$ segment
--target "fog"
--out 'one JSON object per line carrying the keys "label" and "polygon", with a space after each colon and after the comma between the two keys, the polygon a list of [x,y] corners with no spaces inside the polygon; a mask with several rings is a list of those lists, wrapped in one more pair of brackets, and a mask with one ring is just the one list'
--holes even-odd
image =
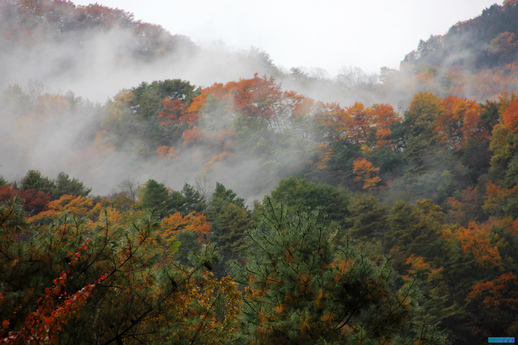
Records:
{"label": "fog", "polygon": [[[3,109],[0,109],[0,176],[9,181],[19,181],[31,168],[54,179],[61,170],[93,189],[92,195],[105,195],[115,190],[122,180],[129,178],[142,183],[151,178],[179,190],[185,182],[194,183],[196,179],[204,178],[210,183],[221,182],[250,200],[261,197],[277,184],[280,175],[287,176],[309,158],[306,153],[292,155],[281,167],[272,167],[269,181],[257,181],[257,171],[268,169],[258,157],[233,155],[227,160],[207,170],[202,162],[194,162],[189,148],[181,148],[181,154],[170,163],[152,157],[155,152],[149,152],[149,157],[130,155],[131,148],[115,149],[103,141],[102,124],[106,116],[104,105],[122,90],[128,90],[144,82],[171,79],[182,79],[201,87],[252,77],[256,74],[274,76],[282,85],[283,90],[292,90],[322,102],[337,102],[346,107],[360,101],[369,106],[374,103],[390,103],[401,113],[407,108],[414,92],[423,88],[410,83],[416,68],[385,69],[381,74],[366,72],[355,66],[343,66],[335,77],[323,69],[300,66],[287,68],[276,66],[268,53],[256,48],[241,50],[229,47],[222,41],[207,43],[199,47],[184,36],[173,36],[164,30],[156,27],[139,32],[125,24],[65,31],[61,22],[59,29],[38,24],[27,38],[15,40],[0,37],[0,65],[7,67],[0,69],[0,89],[4,91]],[[15,96],[5,96],[14,90],[14,85],[20,86],[22,91]],[[296,151],[297,142],[287,144],[286,150]],[[64,104],[58,95],[68,99]],[[1,10],[6,11],[5,3]]]}

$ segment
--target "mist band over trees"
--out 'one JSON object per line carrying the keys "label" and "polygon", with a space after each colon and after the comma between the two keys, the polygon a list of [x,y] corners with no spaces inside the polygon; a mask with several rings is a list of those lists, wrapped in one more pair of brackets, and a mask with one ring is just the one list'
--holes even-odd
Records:
{"label": "mist band over trees", "polygon": [[276,66],[268,53],[257,48],[244,51],[196,46],[189,38],[134,19],[132,14],[100,5],[78,6],[67,0],[16,1],[0,1],[0,60],[4,68],[0,73],[0,339],[6,344],[47,343],[131,344],[136,343],[287,344],[372,343],[395,344],[483,344],[488,336],[517,334],[518,172],[517,26],[518,2],[509,0],[484,10],[480,16],[454,25],[446,34],[423,40],[403,60],[398,70],[382,67],[379,74],[369,74],[354,66],[345,67],[333,78],[324,69],[296,67],[287,70]]}

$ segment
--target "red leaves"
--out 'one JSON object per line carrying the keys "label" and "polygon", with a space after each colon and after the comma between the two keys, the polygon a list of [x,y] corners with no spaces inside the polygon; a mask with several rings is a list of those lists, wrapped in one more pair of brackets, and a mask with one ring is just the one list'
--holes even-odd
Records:
{"label": "red leaves", "polygon": [[176,124],[183,122],[187,122],[188,124],[193,125],[197,123],[200,116],[199,112],[188,112],[188,107],[182,104],[179,99],[171,100],[168,96],[161,102],[164,106],[165,110],[162,112],[160,112],[158,118],[162,120],[161,123],[162,126],[166,126],[170,122]]}
{"label": "red leaves", "polygon": [[12,200],[16,197],[20,198],[24,200],[24,208],[27,213],[32,216],[44,211],[48,210],[48,205],[50,201],[50,193],[45,193],[41,191],[37,191],[30,189],[26,190],[16,189],[12,188],[10,184],[8,184],[0,187],[0,203],[8,200]]}
{"label": "red leaves", "polygon": [[[59,277],[53,280],[54,287],[47,287],[44,293],[37,301],[38,305],[36,311],[29,314],[18,331],[10,331],[8,337],[0,340],[4,344],[47,343],[54,343],[58,333],[63,330],[63,324],[66,324],[76,313],[80,311],[88,298],[92,295],[95,284],[103,281],[108,277],[105,273],[93,284],[89,284],[85,286],[80,290],[69,296],[62,291],[66,284],[66,279],[72,279],[69,269],[65,272],[62,272]],[[3,329],[7,329],[10,324],[9,320],[3,320],[2,325]],[[86,244],[90,242],[88,238],[78,250],[86,250]],[[78,252],[71,263],[79,259],[80,253]],[[56,305],[56,301],[64,299],[62,303]]]}

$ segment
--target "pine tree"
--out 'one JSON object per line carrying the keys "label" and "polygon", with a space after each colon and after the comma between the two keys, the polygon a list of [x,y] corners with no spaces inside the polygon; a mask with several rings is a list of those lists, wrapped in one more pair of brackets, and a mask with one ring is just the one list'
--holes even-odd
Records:
{"label": "pine tree", "polygon": [[416,340],[420,343],[441,344],[446,342],[445,337],[434,331],[433,327],[422,322],[410,328],[412,319],[419,308],[414,299],[416,292],[411,283],[399,289],[394,288],[394,274],[387,259],[378,267],[355,250],[348,241],[343,247],[336,246],[333,240],[336,236],[327,226],[322,212],[302,213],[288,213],[284,205],[275,205],[267,198],[262,222],[250,232],[248,260],[245,266],[234,264],[238,281],[249,286],[246,290],[242,316],[244,332],[252,344],[274,343],[279,344],[319,344],[340,343],[346,344],[377,343],[391,343],[393,339],[405,344]]}
{"label": "pine tree", "polygon": [[37,191],[50,192],[56,187],[54,182],[50,179],[48,177],[44,177],[39,171],[34,170],[30,170],[22,180],[21,183],[21,189],[27,190],[32,189]]}
{"label": "pine tree", "polygon": [[66,195],[70,195],[87,197],[90,192],[91,192],[92,188],[86,188],[82,182],[75,178],[70,178],[68,174],[62,172],[58,174],[58,175],[55,181],[55,185],[51,191],[51,200],[58,200],[61,196]]}

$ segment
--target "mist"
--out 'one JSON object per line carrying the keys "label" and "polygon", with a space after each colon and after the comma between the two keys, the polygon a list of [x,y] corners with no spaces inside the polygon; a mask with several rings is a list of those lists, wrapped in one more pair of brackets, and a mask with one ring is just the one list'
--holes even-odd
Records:
{"label": "mist", "polygon": [[[233,49],[220,40],[198,47],[186,36],[172,35],[159,26],[134,21],[131,15],[120,10],[113,11],[115,25],[103,16],[83,19],[75,14],[78,10],[94,13],[110,13],[107,8],[97,5],[86,7],[65,4],[60,21],[34,19],[35,23],[27,24],[21,16],[13,15],[16,6],[3,3],[0,18],[9,18],[9,22],[4,21],[3,29],[30,27],[32,31],[25,35],[23,31],[0,37],[0,65],[9,67],[0,70],[0,89],[4,91],[0,120],[0,176],[9,181],[18,181],[32,168],[53,179],[62,170],[93,188],[92,195],[105,195],[115,190],[122,180],[130,178],[142,183],[151,178],[177,189],[200,178],[212,183],[221,182],[249,200],[260,198],[277,184],[279,179],[288,176],[312,159],[310,151],[291,155],[287,161],[281,154],[272,156],[275,162],[285,160],[282,167],[272,167],[267,181],[257,181],[257,171],[270,169],[263,158],[232,152],[208,170],[203,161],[198,162],[191,157],[202,148],[176,147],[181,153],[170,161],[156,159],[154,151],[136,155],[132,153],[139,144],[130,138],[125,147],[113,148],[103,132],[107,106],[119,92],[125,92],[145,82],[150,83],[157,80],[180,79],[200,87],[252,78],[255,74],[274,77],[284,91],[292,91],[324,103],[336,103],[345,108],[359,102],[366,105],[388,103],[402,114],[408,107],[415,92],[432,91],[444,97],[442,83],[461,56],[449,56],[444,69],[428,70],[411,61],[404,61],[399,70],[382,68],[379,74],[366,72],[355,66],[344,66],[335,77],[322,68],[301,66],[288,68],[276,66],[268,53],[253,47],[246,51]],[[469,84],[462,96],[482,99],[482,95]],[[286,142],[285,150],[295,152],[299,142]],[[465,68],[459,75],[466,79],[472,72]]]}

